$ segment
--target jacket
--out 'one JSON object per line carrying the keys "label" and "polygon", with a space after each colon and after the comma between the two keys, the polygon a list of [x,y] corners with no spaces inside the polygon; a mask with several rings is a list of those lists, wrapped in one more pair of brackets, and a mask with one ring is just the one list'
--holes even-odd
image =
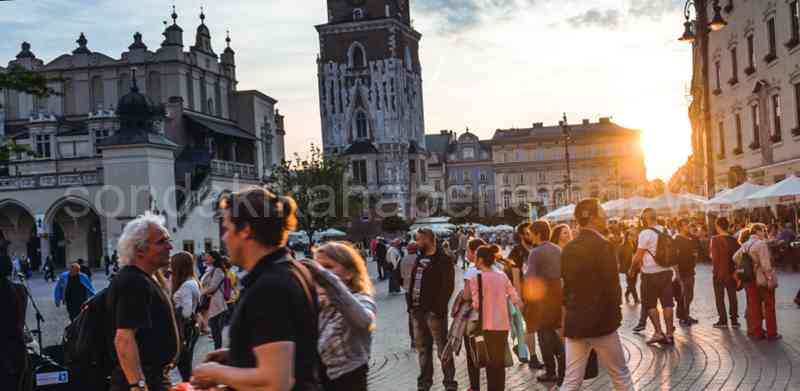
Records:
{"label": "jacket", "polygon": [[621,291],[617,267],[618,263],[612,244],[595,231],[582,228],[577,238],[565,246],[562,252],[563,303],[565,308],[564,335],[568,338],[585,338],[605,336],[614,332],[620,327],[622,319],[621,306]]}
{"label": "jacket", "polygon": [[727,282],[732,279],[733,271],[733,254],[739,249],[739,245],[733,237],[729,235],[717,235],[711,238],[710,245],[710,254],[712,262],[712,273],[715,282]]}
{"label": "jacket", "polygon": [[227,309],[227,305],[224,298],[224,284],[222,283],[225,277],[224,270],[209,266],[206,270],[201,279],[201,290],[202,295],[211,295],[210,305],[207,313],[208,319],[212,318],[226,311]]}
{"label": "jacket", "polygon": [[560,266],[561,260],[561,249],[549,241],[531,250],[527,263],[526,283],[524,286],[526,291],[524,295],[526,299],[525,314],[526,322],[530,330],[551,329],[557,329],[561,327],[563,293],[562,287]]}
{"label": "jacket", "polygon": [[[54,298],[56,306],[59,306],[64,301],[66,288],[69,278],[69,271],[61,272],[54,290]],[[88,297],[94,296],[96,292],[95,291],[88,276],[83,273],[79,273],[79,279],[82,286],[86,289],[88,293]]]}
{"label": "jacket", "polygon": [[[454,290],[455,278],[454,265],[448,256],[443,252],[441,248],[437,248],[435,253],[430,256],[425,255],[421,252],[418,253],[410,275],[409,292],[407,296],[409,307],[414,310],[422,312],[432,312],[444,318],[448,315],[448,304]],[[417,283],[416,278],[417,272],[421,266],[420,263],[426,259],[431,261],[425,269],[420,282],[421,286],[416,288]],[[419,289],[420,301],[418,307],[413,307],[413,298],[415,289]]]}
{"label": "jacket", "polygon": [[769,247],[766,241],[759,239],[752,235],[749,240],[743,244],[739,250],[734,255],[734,261],[737,265],[741,265],[743,254],[746,252],[751,256],[756,279],[755,284],[760,287],[777,288],[777,276],[773,268]]}

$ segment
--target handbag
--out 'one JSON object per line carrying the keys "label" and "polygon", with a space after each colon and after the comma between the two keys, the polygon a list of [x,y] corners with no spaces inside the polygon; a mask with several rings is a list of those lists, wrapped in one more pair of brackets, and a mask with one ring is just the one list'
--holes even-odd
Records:
{"label": "handbag", "polygon": [[[480,274],[478,274],[479,312],[479,321],[470,321],[468,328],[468,333],[472,332],[470,339],[473,347],[473,360],[479,368],[493,367],[495,363],[490,352],[490,348],[485,338],[484,331],[482,326],[483,314],[483,300],[482,279]],[[513,366],[513,359],[506,340],[504,342],[504,367],[507,368]]]}

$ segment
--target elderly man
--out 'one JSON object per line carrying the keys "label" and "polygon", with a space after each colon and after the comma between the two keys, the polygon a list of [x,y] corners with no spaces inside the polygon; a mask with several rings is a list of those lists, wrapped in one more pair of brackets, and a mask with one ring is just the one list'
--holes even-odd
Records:
{"label": "elderly man", "polygon": [[168,265],[171,248],[170,237],[162,216],[147,213],[126,224],[118,243],[121,269],[109,288],[107,318],[113,338],[113,366],[110,391],[166,391],[170,384],[166,375],[176,359],[179,347],[179,338],[173,309],[165,292],[154,277],[155,271]]}
{"label": "elderly man", "polygon": [[61,303],[66,304],[67,310],[71,321],[73,321],[78,315],[84,302],[89,298],[95,295],[95,291],[88,276],[80,272],[80,266],[77,262],[69,265],[69,270],[62,273],[59,278],[54,290],[54,296],[56,307],[59,307]]}

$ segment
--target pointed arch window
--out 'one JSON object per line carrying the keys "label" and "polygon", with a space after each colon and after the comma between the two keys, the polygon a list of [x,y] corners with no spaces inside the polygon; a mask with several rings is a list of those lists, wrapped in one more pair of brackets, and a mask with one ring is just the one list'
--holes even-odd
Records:
{"label": "pointed arch window", "polygon": [[366,113],[359,111],[356,115],[355,121],[356,129],[356,139],[365,139],[369,137],[368,132],[368,125]]}
{"label": "pointed arch window", "polygon": [[357,42],[353,42],[348,52],[349,66],[351,68],[367,68],[367,62],[365,49],[361,43]]}

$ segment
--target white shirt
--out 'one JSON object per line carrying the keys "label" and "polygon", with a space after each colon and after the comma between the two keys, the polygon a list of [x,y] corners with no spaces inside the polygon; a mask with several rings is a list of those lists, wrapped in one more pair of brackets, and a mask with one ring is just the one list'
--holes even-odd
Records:
{"label": "white shirt", "polygon": [[181,316],[185,319],[187,319],[196,311],[199,304],[201,294],[198,282],[194,279],[189,279],[185,281],[173,295],[173,300],[175,307],[181,309]]}
{"label": "white shirt", "polygon": [[[651,254],[655,254],[656,253],[658,238],[658,234],[651,229],[648,228],[641,231],[638,242],[638,249],[646,250],[643,259],[641,272],[644,274],[653,274],[670,270],[672,269],[659,266]],[[660,232],[664,232],[664,227],[659,225],[652,227]]]}

